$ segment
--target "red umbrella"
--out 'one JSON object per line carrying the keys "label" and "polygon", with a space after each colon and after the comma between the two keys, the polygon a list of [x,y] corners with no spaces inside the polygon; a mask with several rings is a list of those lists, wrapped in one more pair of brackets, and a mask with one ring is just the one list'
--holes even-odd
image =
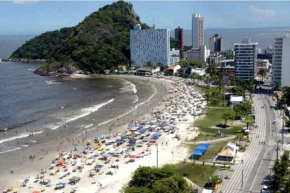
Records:
{"label": "red umbrella", "polygon": [[136,155],[130,155],[129,158],[136,158]]}
{"label": "red umbrella", "polygon": [[40,193],[40,191],[34,191],[31,193]]}

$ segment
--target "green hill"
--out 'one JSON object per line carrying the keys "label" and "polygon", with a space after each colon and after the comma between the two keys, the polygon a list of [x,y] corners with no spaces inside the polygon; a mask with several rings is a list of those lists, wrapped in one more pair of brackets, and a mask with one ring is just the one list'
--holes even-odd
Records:
{"label": "green hill", "polygon": [[[109,5],[105,6],[97,11],[88,16],[80,23],[77,26],[44,33],[32,39],[19,48],[10,56],[10,60],[17,60],[24,59],[28,60],[37,59],[45,59],[46,62],[35,72],[44,75],[55,74],[56,72],[61,73],[71,73],[78,69],[81,70],[94,73],[101,73],[103,70],[108,69],[113,70],[119,65],[130,65],[130,50],[129,31],[138,23],[140,23],[140,19],[133,9],[132,4],[123,1],[119,1]],[[149,27],[145,24],[141,24],[143,29]]]}

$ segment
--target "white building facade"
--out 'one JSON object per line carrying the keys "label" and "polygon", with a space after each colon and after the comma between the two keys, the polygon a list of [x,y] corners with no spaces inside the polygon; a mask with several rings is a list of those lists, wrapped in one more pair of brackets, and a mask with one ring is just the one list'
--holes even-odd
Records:
{"label": "white building facade", "polygon": [[130,29],[130,44],[131,54],[132,66],[139,67],[145,65],[149,61],[154,65],[159,63],[166,66],[170,66],[170,33],[169,29],[159,29],[155,28],[147,29],[141,29],[141,25],[137,24],[132,31]]}
{"label": "white building facade", "polygon": [[180,62],[180,50],[178,50],[172,49],[170,52],[170,65],[174,65],[179,63],[177,62]]}
{"label": "white building facade", "polygon": [[258,43],[254,43],[250,41],[252,40],[248,38],[245,38],[242,43],[236,43],[235,46],[235,77],[240,78],[244,80],[249,80],[254,79],[255,74],[255,70],[257,59],[257,47]]}
{"label": "white building facade", "polygon": [[192,47],[194,48],[198,48],[202,45],[204,45],[204,29],[203,25],[204,21],[203,16],[202,18],[200,14],[193,14],[192,17]]}
{"label": "white building facade", "polygon": [[273,50],[274,52],[272,60],[273,66],[272,72],[273,80],[273,84],[275,84],[275,82],[281,82],[281,86],[290,86],[290,75],[289,77],[290,71],[290,32],[288,31],[284,37],[275,38],[274,43],[274,48]]}

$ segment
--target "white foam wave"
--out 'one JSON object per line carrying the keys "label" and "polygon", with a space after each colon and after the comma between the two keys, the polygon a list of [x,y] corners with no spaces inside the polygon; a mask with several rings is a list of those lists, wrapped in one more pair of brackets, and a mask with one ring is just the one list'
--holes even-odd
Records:
{"label": "white foam wave", "polygon": [[11,149],[6,151],[0,152],[0,154],[11,152],[17,150],[21,149],[21,147],[16,147],[18,148]]}
{"label": "white foam wave", "polygon": [[60,82],[57,82],[53,80],[50,81],[46,80],[46,84],[50,85],[53,84],[51,85],[56,84],[60,84]]}
{"label": "white foam wave", "polygon": [[92,106],[93,107],[83,108],[81,111],[82,113],[73,117],[72,117],[68,119],[64,119],[64,122],[60,123],[56,125],[52,128],[50,129],[53,130],[57,129],[65,124],[78,119],[89,115],[90,114],[97,111],[98,110],[102,107],[108,104],[113,102],[114,100],[115,99],[111,99],[103,103]]}
{"label": "white foam wave", "polygon": [[[22,133],[16,136],[11,137],[2,139],[0,140],[0,144],[6,142],[14,140],[28,137],[31,133]],[[33,132],[33,135],[35,135],[43,133],[43,131],[36,131],[38,132]]]}
{"label": "white foam wave", "polygon": [[134,94],[137,93],[136,85],[128,81],[126,81],[122,84],[125,85],[119,90],[122,92],[133,92]]}
{"label": "white foam wave", "polygon": [[0,140],[0,144],[2,144],[2,143],[14,140],[28,137],[30,135],[27,133],[22,133],[22,134],[15,136],[7,138],[2,139]]}
{"label": "white foam wave", "polygon": [[139,101],[139,99],[137,95],[133,95],[135,96],[135,100],[132,102],[133,104]]}
{"label": "white foam wave", "polygon": [[94,125],[92,124],[90,124],[84,127],[86,129]]}
{"label": "white foam wave", "polygon": [[29,71],[35,71],[37,69],[26,69]]}

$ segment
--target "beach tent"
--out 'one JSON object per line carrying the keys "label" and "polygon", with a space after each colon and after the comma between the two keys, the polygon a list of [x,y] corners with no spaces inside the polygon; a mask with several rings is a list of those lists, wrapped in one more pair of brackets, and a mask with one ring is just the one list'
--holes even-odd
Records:
{"label": "beach tent", "polygon": [[130,138],[129,141],[130,144],[135,144],[137,140],[134,138]]}
{"label": "beach tent", "polygon": [[199,144],[192,152],[190,158],[193,159],[198,159],[206,152],[210,145],[211,144],[203,143],[201,144]]}
{"label": "beach tent", "polygon": [[98,169],[99,169],[103,167],[103,165],[97,165],[93,168]]}
{"label": "beach tent", "polygon": [[76,176],[73,177],[68,180],[72,183],[76,183],[79,182],[81,178]]}
{"label": "beach tent", "polygon": [[63,159],[58,161],[57,160],[57,165],[63,165],[64,164],[64,160]]}
{"label": "beach tent", "polygon": [[141,129],[140,128],[139,133],[144,133],[148,130],[145,129]]}
{"label": "beach tent", "polygon": [[153,139],[158,139],[160,136],[160,134],[158,133],[154,133],[152,136]]}
{"label": "beach tent", "polygon": [[129,158],[136,158],[138,156],[134,155],[130,155]]}
{"label": "beach tent", "polygon": [[117,138],[116,143],[119,145],[124,143],[124,140],[122,139],[118,139]]}

